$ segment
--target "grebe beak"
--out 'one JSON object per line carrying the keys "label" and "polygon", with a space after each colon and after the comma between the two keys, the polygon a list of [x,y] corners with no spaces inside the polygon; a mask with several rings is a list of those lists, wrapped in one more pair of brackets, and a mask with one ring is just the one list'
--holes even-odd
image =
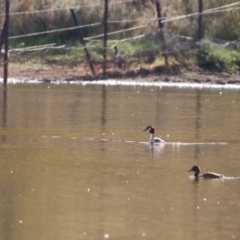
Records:
{"label": "grebe beak", "polygon": [[147,127],[142,131],[146,131],[152,127],[149,126]]}

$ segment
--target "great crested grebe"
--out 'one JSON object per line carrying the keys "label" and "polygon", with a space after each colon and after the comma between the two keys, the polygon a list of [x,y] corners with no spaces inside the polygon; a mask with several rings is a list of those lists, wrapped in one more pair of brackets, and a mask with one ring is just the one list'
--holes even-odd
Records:
{"label": "great crested grebe", "polygon": [[200,173],[200,168],[198,166],[194,166],[189,170],[187,171],[191,172],[192,171],[196,173],[194,175],[197,179],[198,177],[205,178],[223,178],[224,176],[224,175],[212,172],[202,173],[204,174],[199,175]]}
{"label": "great crested grebe", "polygon": [[145,131],[149,130],[150,137],[149,142],[152,143],[164,143],[166,142],[162,139],[157,137],[154,137],[155,132],[155,128],[152,126],[150,125],[146,127],[143,131]]}

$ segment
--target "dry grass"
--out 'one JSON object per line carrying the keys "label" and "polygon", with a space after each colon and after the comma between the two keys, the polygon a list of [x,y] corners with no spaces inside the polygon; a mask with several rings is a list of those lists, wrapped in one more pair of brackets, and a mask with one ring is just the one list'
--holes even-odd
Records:
{"label": "dry grass", "polygon": [[[61,28],[73,26],[73,23],[69,8],[73,6],[77,6],[87,4],[100,4],[99,6],[84,8],[76,8],[76,11],[80,19],[82,24],[97,22],[101,22],[103,17],[103,11],[104,1],[100,0],[67,0],[69,1],[61,0],[23,0],[21,1],[11,1],[11,12],[27,11],[60,8],[66,8],[65,10],[34,14],[26,14],[14,16],[11,16],[11,22],[10,35],[15,35]],[[109,25],[109,31],[116,30],[146,23],[146,19],[156,16],[155,5],[155,0],[137,0],[132,3],[113,4],[109,5],[109,19],[116,19],[120,20],[141,18],[142,21],[126,23],[112,24]],[[237,39],[240,34],[240,11],[236,10],[208,15],[204,15],[204,23],[205,33],[207,37],[216,37],[224,39]],[[196,12],[198,8],[198,0],[163,0],[161,1],[163,12],[163,16],[172,17],[194,12]],[[195,36],[197,28],[197,17],[191,17],[186,19],[169,22],[164,25],[181,34],[184,34],[190,36]],[[235,0],[214,0],[210,1],[204,1],[204,9],[207,9],[235,2]],[[96,27],[85,30],[85,36],[102,33],[102,27]],[[157,27],[157,22],[151,22],[145,31],[150,32]],[[4,4],[0,4],[0,12],[4,13]],[[59,34],[60,37],[68,35],[69,31]],[[3,16],[0,20],[0,24],[2,25],[4,19]],[[115,1],[111,0],[110,3]]]}

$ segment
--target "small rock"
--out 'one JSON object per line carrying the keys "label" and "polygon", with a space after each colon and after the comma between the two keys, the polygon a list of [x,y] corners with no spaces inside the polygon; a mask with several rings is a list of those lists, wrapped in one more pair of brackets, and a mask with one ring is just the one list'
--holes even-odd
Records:
{"label": "small rock", "polygon": [[193,79],[193,82],[201,83],[201,80],[197,79]]}
{"label": "small rock", "polygon": [[138,74],[143,75],[141,76],[146,76],[150,74],[151,73],[150,70],[144,68],[140,68],[138,72]]}
{"label": "small rock", "polygon": [[125,77],[135,77],[136,76],[136,72],[134,70],[130,70],[125,73]]}
{"label": "small rock", "polygon": [[226,83],[224,81],[220,80],[216,80],[216,84],[225,85]]}
{"label": "small rock", "polygon": [[41,82],[47,83],[51,83],[51,80],[47,79],[44,79],[40,81],[43,81]]}
{"label": "small rock", "polygon": [[230,80],[226,83],[231,84],[240,84],[240,81],[236,80]]}

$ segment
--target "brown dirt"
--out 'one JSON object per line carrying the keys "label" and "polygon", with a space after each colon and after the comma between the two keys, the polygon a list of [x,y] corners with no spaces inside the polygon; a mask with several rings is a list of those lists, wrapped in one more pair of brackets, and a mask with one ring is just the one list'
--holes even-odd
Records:
{"label": "brown dirt", "polygon": [[[95,65],[96,76],[94,78],[89,69],[89,67],[85,64],[75,64],[71,66],[66,66],[58,64],[41,65],[37,67],[23,65],[9,64],[9,77],[24,80],[37,80],[45,82],[60,81],[77,81],[81,80],[86,81],[109,79],[126,79],[150,81],[167,82],[174,82],[220,84],[240,84],[240,73],[214,72],[207,72],[195,67],[173,65],[168,67],[162,66],[152,66],[148,68],[135,67],[125,71],[113,69],[114,68],[107,69],[107,75],[105,78],[102,73],[102,68],[101,64]],[[2,77],[2,68],[0,73]]]}

